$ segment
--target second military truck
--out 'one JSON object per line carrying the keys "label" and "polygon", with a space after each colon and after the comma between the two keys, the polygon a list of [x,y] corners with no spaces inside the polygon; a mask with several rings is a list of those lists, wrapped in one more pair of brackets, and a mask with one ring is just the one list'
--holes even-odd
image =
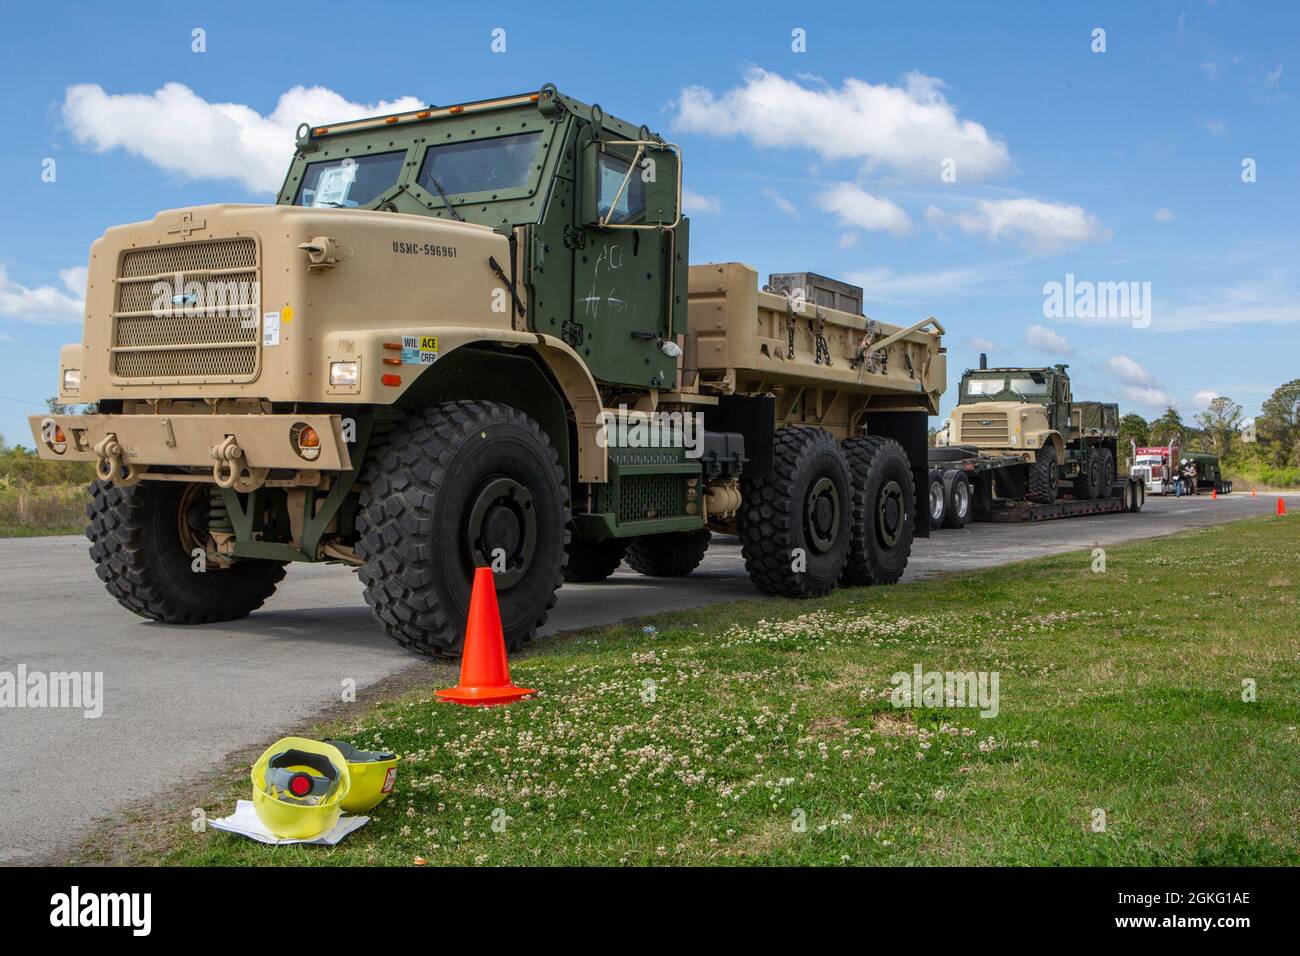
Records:
{"label": "second military truck", "polygon": [[942,436],[942,444],[968,450],[970,454],[1008,464],[994,471],[994,486],[999,498],[1045,503],[1056,502],[1061,479],[1071,483],[1074,500],[1089,500],[1110,496],[1116,481],[1116,451],[1119,421],[1117,404],[1074,400],[1066,364],[1045,368],[989,368],[982,354],[979,369],[967,370],[961,378],[959,399]]}
{"label": "second military truck", "polygon": [[494,567],[506,640],[515,648],[544,622],[563,580],[598,581],[625,561],[648,576],[686,575],[700,563],[713,530],[738,533],[751,580],[765,594],[820,596],[837,586],[897,582],[916,534],[929,534],[915,492],[925,484],[927,415],[936,414],[947,376],[940,324],[928,316],[906,327],[886,326],[799,288],[761,290],[756,271],[738,263],[688,265],[688,220],[681,215],[681,157],[675,145],[546,85],[533,93],[301,129],[276,205],[202,205],[111,228],[91,248],[83,340],[60,352],[59,401],[92,406],[84,414],[36,416],[30,421],[42,457],[96,462],[88,533],[97,574],[122,605],[147,618],[189,625],[243,617],[272,595],[288,562],[342,562],[358,569],[369,604],[392,639],[424,653],[457,653],[475,566]]}

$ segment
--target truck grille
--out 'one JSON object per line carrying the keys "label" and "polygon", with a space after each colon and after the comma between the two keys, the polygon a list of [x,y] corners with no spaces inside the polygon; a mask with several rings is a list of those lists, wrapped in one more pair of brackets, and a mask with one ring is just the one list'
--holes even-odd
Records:
{"label": "truck grille", "polygon": [[990,412],[977,414],[967,413],[962,415],[960,423],[960,442],[1000,447],[1008,446],[1010,437],[1008,419],[1006,412]]}
{"label": "truck grille", "polygon": [[[179,245],[128,250],[121,256],[113,310],[112,371],[117,379],[206,383],[250,381],[258,376],[260,358],[260,299],[258,247],[253,237],[199,241]],[[172,297],[196,292],[199,298],[176,303]]]}
{"label": "truck grille", "polygon": [[683,481],[679,475],[642,475],[622,478],[619,521],[632,521],[656,518],[679,517],[682,513]]}

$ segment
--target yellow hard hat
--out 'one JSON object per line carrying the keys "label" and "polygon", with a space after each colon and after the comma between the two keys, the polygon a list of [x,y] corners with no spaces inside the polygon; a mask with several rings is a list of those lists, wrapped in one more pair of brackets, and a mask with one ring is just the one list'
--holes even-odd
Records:
{"label": "yellow hard hat", "polygon": [[342,803],[343,811],[350,813],[362,813],[381,803],[393,789],[396,780],[398,756],[392,753],[359,750],[345,741],[331,740],[326,742],[338,749],[346,760],[351,780],[351,788]]}
{"label": "yellow hard hat", "polygon": [[254,808],[263,825],[275,836],[285,839],[312,840],[332,829],[342,813],[344,801],[351,789],[351,777],[347,761],[337,747],[327,743],[298,737],[285,737],[272,744],[253,765],[251,773]]}

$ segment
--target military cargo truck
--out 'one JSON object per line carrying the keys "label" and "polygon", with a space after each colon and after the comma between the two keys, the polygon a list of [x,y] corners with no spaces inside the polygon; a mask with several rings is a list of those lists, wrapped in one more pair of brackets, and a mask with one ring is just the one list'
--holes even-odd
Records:
{"label": "military cargo truck", "polygon": [[929,316],[902,329],[820,304],[798,290],[761,291],[755,271],[737,262],[688,266],[689,220],[682,215],[681,153],[675,144],[545,85],[538,92],[298,129],[295,152],[275,205],[201,205],[110,229],[91,248],[83,341],[60,352],[60,402],[93,406],[84,414],[36,416],[30,422],[43,458],[95,461],[88,534],[97,574],[119,602],[144,617],[184,625],[246,616],[272,594],[290,562],[340,562],[358,569],[367,600],[390,637],[418,651],[451,655],[459,649],[474,567],[493,566],[507,643],[515,648],[544,622],[562,581],[600,581],[625,560],[643,575],[680,576],[697,567],[715,530],[739,534],[751,579],[763,593],[807,597],[844,585],[894,582],[905,568],[914,534],[929,534],[917,517],[917,488],[925,485],[927,415],[935,414],[947,378],[941,325]]}
{"label": "military cargo truck", "polygon": [[1059,480],[1071,481],[1073,497],[1079,501],[1109,496],[1116,481],[1116,449],[1119,421],[1117,404],[1078,401],[1073,398],[1066,364],[1045,368],[989,368],[982,354],[979,369],[966,371],[961,378],[959,400],[946,425],[944,440],[948,446],[963,446],[981,457],[1023,461],[1023,466],[998,468],[993,478],[998,497],[1051,504],[1057,499]]}

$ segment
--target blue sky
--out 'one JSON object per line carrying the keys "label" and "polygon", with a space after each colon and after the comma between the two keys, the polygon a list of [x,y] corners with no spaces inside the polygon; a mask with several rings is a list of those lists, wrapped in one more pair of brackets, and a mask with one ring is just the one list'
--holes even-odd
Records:
{"label": "blue sky", "polygon": [[[1070,363],[1078,395],[1111,400],[1151,418],[1171,401],[1190,417],[1214,394],[1228,394],[1253,414],[1275,386],[1300,375],[1300,279],[1296,275],[1300,125],[1297,110],[1300,4],[1190,1],[1140,4],[934,3],[555,5],[496,3],[483,12],[423,4],[146,4],[97,8],[57,2],[6,7],[0,32],[0,174],[8,185],[0,223],[0,434],[29,444],[24,417],[55,390],[58,345],[80,339],[79,286],[90,243],[113,223],[151,218],[160,209],[220,201],[269,202],[292,147],[283,125],[350,118],[300,113],[371,106],[407,97],[443,104],[538,88],[544,82],[667,135],[684,149],[694,262],[740,260],[767,272],[813,270],[865,285],[867,314],[899,324],[934,314],[947,326],[951,384],[984,348],[996,364]],[[1045,316],[1044,284],[1082,282],[1151,283],[1150,320]],[[193,29],[206,31],[206,53],[192,52]],[[491,50],[497,28],[505,30],[505,53]],[[46,159],[55,160],[55,182],[41,180]],[[1254,160],[1255,182],[1242,181],[1245,160]],[[1104,29],[1105,52],[1094,52],[1096,28]]]}

